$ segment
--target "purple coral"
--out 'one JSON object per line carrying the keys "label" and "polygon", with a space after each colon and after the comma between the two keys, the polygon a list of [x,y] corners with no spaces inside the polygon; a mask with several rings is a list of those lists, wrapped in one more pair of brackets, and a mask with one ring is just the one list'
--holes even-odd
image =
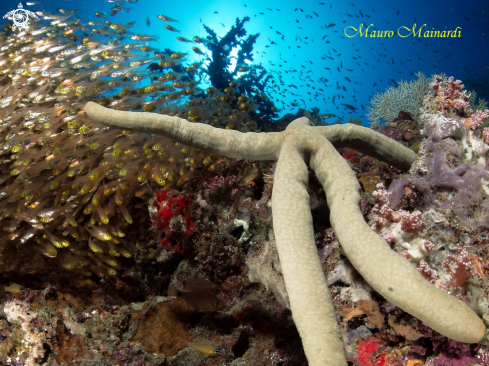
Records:
{"label": "purple coral", "polygon": [[[453,216],[457,221],[468,229],[473,230],[480,226],[489,227],[489,216],[481,213],[489,211],[489,203],[484,182],[489,182],[489,173],[482,164],[461,164],[465,159],[464,153],[456,140],[464,139],[468,132],[462,122],[452,119],[444,118],[436,124],[428,124],[422,132],[428,137],[423,143],[425,170],[419,177],[406,177],[393,182],[389,188],[391,206],[394,210],[401,204],[404,194],[403,188],[410,184],[416,187],[417,191],[422,195],[426,205],[435,205],[437,208],[453,212]],[[475,152],[471,150],[471,155]]]}
{"label": "purple coral", "polygon": [[477,364],[480,360],[474,356],[473,348],[469,345],[464,343],[452,340],[448,340],[447,344],[443,343],[438,346],[442,352],[439,356],[434,359],[432,364],[435,366],[464,366],[472,364]]}
{"label": "purple coral", "polygon": [[485,200],[483,181],[489,181],[489,173],[480,165],[461,164],[457,166],[457,162],[462,160],[462,150],[454,139],[448,138],[465,128],[458,122],[452,133],[438,133],[433,126],[427,126],[424,131],[428,136],[424,146],[427,156],[427,174],[423,177],[426,182],[440,192],[441,196],[436,200],[436,204],[439,208],[452,211],[455,217],[470,230],[489,225],[489,215],[477,215],[475,211],[489,212],[489,200]]}

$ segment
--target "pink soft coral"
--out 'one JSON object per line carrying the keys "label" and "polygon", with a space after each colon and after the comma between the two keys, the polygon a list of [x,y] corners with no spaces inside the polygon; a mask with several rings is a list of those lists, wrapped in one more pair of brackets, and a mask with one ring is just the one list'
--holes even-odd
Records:
{"label": "pink soft coral", "polygon": [[468,102],[468,97],[464,89],[465,88],[461,80],[455,80],[454,76],[444,80],[440,75],[434,75],[434,81],[428,86],[432,89],[436,91],[437,100],[440,102],[440,110],[446,111],[454,108],[461,113],[464,111],[470,115],[473,113]]}
{"label": "pink soft coral", "polygon": [[420,274],[422,274],[425,279],[434,284],[437,279],[437,275],[436,271],[432,269],[426,261],[422,260],[421,260],[417,269]]}
{"label": "pink soft coral", "polygon": [[396,237],[392,231],[385,229],[381,232],[382,239],[383,237],[389,245],[396,241]]}
{"label": "pink soft coral", "polygon": [[379,228],[387,221],[394,221],[394,214],[393,210],[389,207],[389,198],[392,193],[387,192],[382,182],[376,185],[377,190],[372,193],[373,197],[380,201],[380,202],[375,205],[372,211],[374,215],[373,216],[374,223],[373,228],[375,231]]}
{"label": "pink soft coral", "polygon": [[421,232],[425,227],[423,220],[421,211],[415,211],[412,213],[402,210],[398,210],[395,214],[396,219],[401,225],[401,229],[406,232]]}
{"label": "pink soft coral", "polygon": [[[374,224],[372,228],[374,230],[378,230],[388,221],[395,223],[399,222],[403,231],[408,232],[421,232],[425,227],[421,211],[415,211],[411,213],[401,209],[397,211],[392,210],[389,204],[389,198],[392,193],[386,191],[386,190],[382,182],[376,185],[377,190],[372,193],[373,197],[380,201],[380,202],[375,205],[372,211]],[[395,240],[390,235],[386,234],[384,239],[390,238],[388,239]]]}
{"label": "pink soft coral", "polygon": [[[483,111],[479,110],[474,114],[465,120],[466,127],[472,130],[473,130],[483,123],[485,119],[489,118],[489,109],[488,111],[487,109]],[[486,138],[486,143],[487,141],[486,135],[483,136]],[[484,132],[486,131],[485,129]]]}

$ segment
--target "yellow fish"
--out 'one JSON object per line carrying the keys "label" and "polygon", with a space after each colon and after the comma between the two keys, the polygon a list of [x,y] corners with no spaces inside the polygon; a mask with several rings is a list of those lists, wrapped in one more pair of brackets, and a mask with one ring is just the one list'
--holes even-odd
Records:
{"label": "yellow fish", "polygon": [[18,295],[26,291],[26,289],[22,286],[18,284],[14,283],[12,283],[12,284],[4,289],[7,292],[9,292],[13,294],[14,295]]}
{"label": "yellow fish", "polygon": [[190,347],[208,356],[216,356],[222,354],[223,354],[223,350],[219,347],[209,342],[190,342],[186,341],[184,346]]}

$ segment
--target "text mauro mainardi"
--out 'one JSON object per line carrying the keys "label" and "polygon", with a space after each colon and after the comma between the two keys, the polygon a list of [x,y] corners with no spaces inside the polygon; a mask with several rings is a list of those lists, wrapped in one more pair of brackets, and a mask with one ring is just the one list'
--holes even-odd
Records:
{"label": "text mauro mainardi", "polygon": [[346,27],[344,31],[345,36],[350,38],[358,36],[368,38],[366,37],[375,38],[391,38],[396,34],[402,38],[406,38],[410,36],[421,38],[457,38],[461,37],[461,27],[457,27],[453,30],[435,30],[433,27],[431,31],[424,28],[428,25],[424,24],[418,28],[416,22],[411,28],[404,26],[399,27],[397,31],[389,30],[370,30],[370,27],[373,27],[373,23],[366,27],[361,23],[358,29],[352,26]]}

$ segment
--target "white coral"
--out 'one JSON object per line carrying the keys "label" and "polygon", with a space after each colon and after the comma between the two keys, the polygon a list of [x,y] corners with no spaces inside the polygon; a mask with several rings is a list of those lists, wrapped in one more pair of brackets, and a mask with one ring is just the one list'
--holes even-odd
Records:
{"label": "white coral", "polygon": [[378,124],[381,120],[390,121],[398,117],[400,111],[408,112],[414,117],[418,117],[420,113],[419,109],[422,105],[423,100],[425,95],[429,93],[429,81],[423,73],[420,72],[415,75],[419,78],[410,82],[401,80],[396,87],[391,87],[384,92],[375,94],[371,101],[372,107],[368,107],[369,113],[366,115],[373,125]]}
{"label": "white coral", "polygon": [[25,366],[36,365],[36,359],[42,358],[44,355],[44,350],[42,345],[44,340],[44,335],[37,330],[33,331],[30,328],[30,322],[37,317],[36,313],[29,309],[30,306],[19,300],[13,300],[5,304],[4,311],[7,317],[7,320],[11,323],[19,323],[24,333],[22,344],[18,351],[20,356],[23,352],[27,352],[29,356],[25,362]]}
{"label": "white coral", "polygon": [[248,270],[249,281],[253,282],[262,283],[268,291],[270,290],[274,293],[277,300],[290,309],[290,304],[282,272],[274,236],[273,232],[269,231],[269,240],[250,248],[247,256],[246,263]]}

